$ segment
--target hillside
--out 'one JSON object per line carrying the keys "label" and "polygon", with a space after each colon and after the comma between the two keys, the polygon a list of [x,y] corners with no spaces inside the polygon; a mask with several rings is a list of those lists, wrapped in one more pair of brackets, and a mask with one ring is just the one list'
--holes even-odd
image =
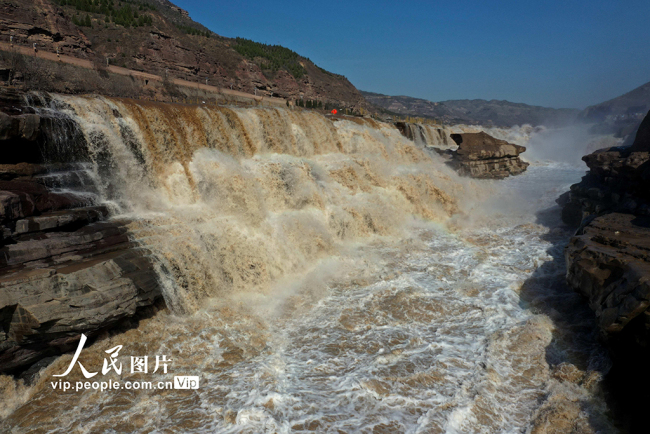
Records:
{"label": "hillside", "polygon": [[304,57],[284,47],[266,45],[239,38],[225,38],[214,33],[190,18],[188,13],[165,0],[31,0],[4,0],[0,5],[0,40],[8,42],[12,34],[16,45],[31,47],[35,42],[38,49],[93,60],[100,65],[108,60],[109,64],[154,74],[212,85],[260,95],[275,96],[292,100],[301,99],[335,103],[348,107],[364,106],[365,102],[359,91],[343,76],[326,71]]}
{"label": "hillside", "polygon": [[618,120],[632,119],[636,121],[642,119],[650,109],[650,82],[649,82],[625,94],[610,100],[588,107],[580,113],[579,118],[593,123],[600,122],[606,122]]}
{"label": "hillside", "polygon": [[[634,133],[644,117],[650,109],[650,82],[641,86],[616,98],[588,107],[581,112],[578,117],[582,121],[596,124],[593,129],[596,132],[609,134],[613,133],[620,137],[627,137],[634,138]],[[632,144],[630,140],[628,144]]]}
{"label": "hillside", "polygon": [[572,109],[555,109],[505,101],[492,100],[490,101],[478,99],[472,100],[453,100],[436,102],[405,96],[391,96],[361,91],[368,102],[389,112],[404,115],[420,116],[438,119],[451,123],[479,124],[501,126],[508,126],[528,124],[533,125],[559,125],[571,122],[579,111]]}

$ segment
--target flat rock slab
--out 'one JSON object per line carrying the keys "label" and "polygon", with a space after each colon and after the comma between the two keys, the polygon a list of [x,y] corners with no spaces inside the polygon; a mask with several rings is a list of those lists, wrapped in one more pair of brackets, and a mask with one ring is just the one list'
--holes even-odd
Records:
{"label": "flat rock slab", "polygon": [[600,328],[607,335],[620,332],[632,320],[643,314],[644,322],[650,301],[650,218],[635,216],[631,214],[610,213],[594,219],[572,238],[565,251],[567,266],[567,279],[570,286],[587,298],[591,307],[596,314]]}
{"label": "flat rock slab", "polygon": [[110,253],[57,270],[53,268],[33,270],[7,275],[0,279],[0,328],[4,331],[0,338],[0,372],[7,371],[29,364],[49,355],[54,354],[71,339],[77,339],[81,333],[91,336],[100,330],[108,328],[123,319],[134,317],[140,308],[152,306],[163,299],[151,258],[147,256],[145,251],[128,250]]}

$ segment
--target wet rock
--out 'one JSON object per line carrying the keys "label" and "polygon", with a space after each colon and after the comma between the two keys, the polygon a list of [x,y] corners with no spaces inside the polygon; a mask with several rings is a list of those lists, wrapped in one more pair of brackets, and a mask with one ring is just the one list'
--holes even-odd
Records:
{"label": "wet rock", "polygon": [[98,206],[62,211],[57,211],[44,214],[40,216],[23,219],[16,221],[14,234],[19,235],[36,232],[49,231],[54,229],[61,230],[68,230],[73,227],[78,227],[93,223],[103,219],[108,216],[108,209],[104,206]]}
{"label": "wet rock", "polygon": [[48,167],[40,164],[20,163],[18,164],[0,164],[0,180],[7,181],[20,177],[32,177],[36,175],[44,174],[48,171]]}
{"label": "wet rock", "polygon": [[[31,164],[0,164],[0,372],[18,373],[36,363],[24,373],[26,379],[33,378],[40,368],[40,360],[74,349],[81,333],[91,336],[146,314],[162,305],[162,294],[152,260],[148,252],[130,243],[126,226],[129,221],[107,220],[110,211],[104,206],[88,206],[88,194],[68,190],[80,187],[75,171],[64,172],[71,167],[63,165]],[[56,172],[56,185],[70,192],[51,191],[46,185],[52,172]]]}
{"label": "wet rock", "polygon": [[[581,182],[571,187],[568,201],[564,197],[562,217],[567,224],[580,227],[566,248],[567,280],[570,286],[585,297],[595,314],[601,334],[609,348],[613,365],[605,380],[616,401],[614,410],[620,412],[629,432],[645,432],[647,423],[643,415],[650,401],[650,383],[644,374],[650,353],[650,232],[650,152],[650,113],[640,125],[634,143],[629,148],[611,148],[595,152],[582,158],[590,169]],[[596,381],[586,378],[584,383]]]}
{"label": "wet rock", "polygon": [[60,268],[32,269],[0,277],[0,316],[5,334],[0,339],[0,372],[9,371],[34,362],[50,354],[55,354],[65,350],[70,338],[83,333],[91,336],[115,324],[122,319],[133,317],[140,308],[154,305],[161,300],[161,293],[151,259],[146,256],[146,251],[126,250],[96,256],[84,261],[70,261],[69,265]]}
{"label": "wet rock", "polygon": [[[40,126],[41,120],[40,116],[35,114],[30,114],[10,115],[0,111],[0,165],[4,165],[7,163],[21,163],[25,162],[36,163],[42,162],[42,157],[38,141],[41,134],[41,130]],[[0,179],[7,179],[7,175],[4,170],[0,170]]]}
{"label": "wet rock", "polygon": [[29,141],[33,141],[37,139],[40,133],[40,116],[33,114],[29,114],[13,116],[0,112],[0,141],[6,141],[12,139],[23,139]]}
{"label": "wet rock", "polygon": [[572,287],[587,298],[598,319],[599,326],[606,335],[619,332],[632,320],[645,313],[650,305],[650,218],[618,213],[611,213],[596,218],[588,224],[572,238],[565,252],[567,264],[567,280]]}
{"label": "wet rock", "polygon": [[25,371],[20,374],[19,378],[24,380],[25,384],[32,385],[36,383],[40,376],[40,371],[48,366],[58,358],[55,356],[50,356],[52,357],[47,357],[32,365]]}
{"label": "wet rock", "polygon": [[601,215],[608,212],[622,212],[640,215],[650,215],[650,190],[646,187],[650,181],[650,117],[646,116],[639,129],[635,140],[631,147],[625,148],[619,147],[602,149],[583,157],[590,171],[583,177],[581,182],[571,186],[568,200],[563,201],[563,222],[575,227],[590,216]]}
{"label": "wet rock", "polygon": [[28,217],[37,214],[80,207],[84,207],[89,205],[87,196],[78,194],[71,192],[53,192],[36,180],[31,179],[23,180],[16,179],[11,181],[0,181],[0,191],[18,196],[20,201],[21,213],[18,217]]}
{"label": "wet rock", "polygon": [[518,157],[527,148],[497,139],[483,132],[475,133],[452,134],[451,138],[457,143],[458,149],[453,152],[453,157],[450,163],[460,174],[476,178],[488,178],[501,179],[512,175],[516,175],[524,172],[529,164]]}

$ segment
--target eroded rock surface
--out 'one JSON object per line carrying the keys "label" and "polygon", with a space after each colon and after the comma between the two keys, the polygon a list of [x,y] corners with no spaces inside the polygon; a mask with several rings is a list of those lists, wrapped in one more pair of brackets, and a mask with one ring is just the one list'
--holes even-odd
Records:
{"label": "eroded rock surface", "polygon": [[650,330],[650,313],[648,309],[650,303],[650,218],[636,216],[631,214],[611,213],[596,218],[576,234],[571,240],[566,250],[567,270],[567,279],[570,285],[588,299],[590,306],[596,314],[601,330],[609,335],[621,332],[628,323],[638,317]]}
{"label": "eroded rock surface", "polygon": [[[109,219],[109,210],[98,202],[93,194],[84,183],[83,166],[72,164],[35,164],[22,162],[17,164],[0,164],[0,372],[17,372],[42,359],[74,348],[82,333],[91,336],[153,311],[162,305],[162,294],[150,253],[130,243],[127,227],[128,221]],[[0,149],[23,133],[12,126],[12,130],[0,139]],[[11,154],[0,155],[0,163],[5,163]]]}
{"label": "eroded rock surface", "polygon": [[592,153],[583,158],[590,170],[580,183],[571,186],[571,191],[558,200],[563,207],[562,218],[568,224],[581,227],[571,240],[565,252],[567,264],[567,280],[572,287],[587,298],[599,321],[600,328],[606,337],[622,332],[629,322],[638,317],[645,318],[649,302],[647,281],[650,277],[649,253],[650,249],[650,192],[649,188],[650,174],[650,116],[646,116],[640,127],[635,141],[630,148],[612,148]]}
{"label": "eroded rock surface", "polygon": [[642,122],[632,146],[627,148],[612,148],[595,152],[583,158],[590,170],[580,183],[574,185],[558,201],[563,207],[562,215],[564,222],[580,227],[565,249],[568,283],[576,291],[585,296],[595,314],[602,336],[609,347],[614,365],[607,378],[610,389],[617,402],[617,407],[630,432],[646,432],[646,424],[643,415],[650,401],[650,382],[644,374],[650,353],[650,188],[650,114]]}
{"label": "eroded rock surface", "polygon": [[591,216],[612,212],[630,213],[637,215],[650,215],[650,191],[648,187],[650,180],[650,117],[646,117],[642,123],[637,133],[636,139],[631,147],[625,148],[620,147],[603,149],[582,157],[590,170],[583,178],[581,182],[571,186],[570,192],[564,195],[560,202],[563,206],[562,219],[569,225],[578,226],[582,221]]}
{"label": "eroded rock surface", "polygon": [[476,178],[490,178],[501,179],[513,175],[517,175],[525,171],[530,164],[521,160],[518,156],[527,149],[521,146],[497,139],[484,132],[474,133],[451,134],[451,138],[457,143],[458,149],[453,152],[451,163],[457,169],[460,174]]}
{"label": "eroded rock surface", "polygon": [[497,139],[484,132],[450,134],[444,130],[423,125],[404,122],[396,122],[395,126],[403,136],[436,152],[444,157],[449,165],[455,169],[462,175],[475,178],[494,179],[500,179],[523,173],[530,164],[520,159],[519,155],[527,149],[523,146],[509,143],[503,140]]}

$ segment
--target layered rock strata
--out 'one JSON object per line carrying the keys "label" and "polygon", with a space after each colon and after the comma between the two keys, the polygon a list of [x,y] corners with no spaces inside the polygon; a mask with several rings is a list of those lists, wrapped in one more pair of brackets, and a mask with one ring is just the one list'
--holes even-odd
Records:
{"label": "layered rock strata", "polygon": [[[45,152],[36,152],[42,146],[48,146],[45,140],[38,141],[42,124],[36,115],[11,116],[0,113],[0,164],[0,176],[0,373],[17,372],[42,359],[74,348],[82,333],[92,336],[155,310],[162,305],[162,295],[153,261],[147,251],[130,242],[126,221],[109,218],[109,210],[97,200],[83,164],[37,163]],[[27,142],[31,153],[25,154],[15,151]],[[29,161],[15,162],[28,154]]]}
{"label": "layered rock strata", "polygon": [[503,140],[497,139],[484,132],[450,134],[443,129],[417,124],[402,122],[396,122],[395,126],[403,136],[436,152],[444,157],[449,165],[455,169],[462,175],[475,178],[492,179],[500,179],[523,173],[530,164],[520,159],[519,155],[527,149],[523,146],[509,143]]}
{"label": "layered rock strata", "polygon": [[567,280],[572,287],[587,298],[598,319],[599,326],[603,332],[609,335],[621,332],[628,324],[636,318],[643,323],[643,329],[650,329],[650,257],[650,218],[620,213],[610,213],[596,218],[577,233],[566,248]]}
{"label": "layered rock strata", "polygon": [[452,151],[450,164],[462,175],[478,178],[486,178],[501,179],[509,176],[523,173],[530,164],[521,160],[518,156],[527,149],[521,146],[497,139],[484,132],[474,133],[451,134],[451,138],[459,145],[457,151]]}
{"label": "layered rock strata", "polygon": [[594,311],[602,337],[609,345],[614,365],[608,376],[612,391],[631,432],[644,432],[643,410],[650,404],[650,381],[641,376],[650,355],[650,191],[650,114],[642,123],[632,146],[628,148],[611,148],[595,152],[582,158],[590,169],[584,178],[557,201],[563,206],[562,217],[567,224],[580,227],[566,248],[567,280],[570,286],[585,297]]}
{"label": "layered rock strata", "polygon": [[584,220],[592,216],[612,212],[630,213],[637,215],[650,215],[650,191],[648,187],[650,179],[650,117],[646,117],[639,128],[636,138],[632,146],[626,148],[620,147],[602,149],[583,157],[590,171],[584,176],[581,182],[571,186],[570,191],[565,194],[558,200],[563,207],[562,218],[568,225],[577,226]]}
{"label": "layered rock strata", "polygon": [[650,232],[648,228],[650,220],[650,183],[650,115],[643,122],[631,147],[599,150],[582,158],[590,169],[580,183],[571,186],[570,192],[566,193],[558,201],[563,205],[562,216],[566,224],[580,227],[566,249],[567,280],[574,289],[587,297],[598,318],[601,330],[606,338],[621,333],[633,319],[650,317],[647,282],[650,277]]}

